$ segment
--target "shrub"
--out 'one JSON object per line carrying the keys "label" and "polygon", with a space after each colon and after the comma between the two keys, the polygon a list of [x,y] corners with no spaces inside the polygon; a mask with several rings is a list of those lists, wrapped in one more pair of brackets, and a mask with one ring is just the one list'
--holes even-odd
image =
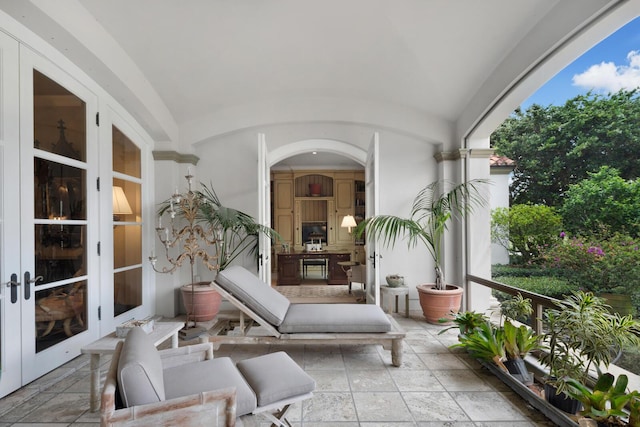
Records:
{"label": "shrub", "polygon": [[556,237],[561,230],[561,218],[552,207],[541,205],[520,204],[507,208],[497,208],[492,213],[491,229],[492,241],[506,248],[509,252],[514,263],[521,264],[527,264],[537,259],[541,249],[553,243]]}
{"label": "shrub", "polygon": [[607,239],[585,238],[576,237],[570,239],[565,236],[561,243],[555,245],[546,251],[543,256],[545,263],[553,272],[579,289],[590,291],[598,295],[606,293],[628,295],[632,298],[636,311],[640,304],[640,244],[638,240],[621,234],[616,234]]}

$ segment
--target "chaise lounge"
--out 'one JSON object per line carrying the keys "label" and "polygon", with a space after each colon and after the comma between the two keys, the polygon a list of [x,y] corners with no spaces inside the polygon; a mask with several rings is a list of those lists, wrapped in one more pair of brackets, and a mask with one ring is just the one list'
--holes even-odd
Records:
{"label": "chaise lounge", "polygon": [[240,361],[235,366],[229,357],[213,358],[212,343],[205,343],[158,351],[147,335],[139,326],[130,330],[124,341],[119,343],[113,356],[101,398],[101,426],[218,426],[235,427],[236,417],[248,414],[262,414],[276,426],[287,426],[286,412],[291,404],[310,398],[315,388],[315,381],[307,374],[284,352],[276,352]]}
{"label": "chaise lounge", "polygon": [[[393,366],[401,366],[403,340],[406,334],[392,317],[386,315],[379,306],[368,304],[293,304],[285,297],[252,273],[241,266],[232,266],[220,272],[212,284],[222,296],[241,311],[239,333],[221,334],[217,332],[224,330],[219,324],[213,327],[214,334],[208,338],[216,350],[223,344],[380,344],[386,349],[391,349],[391,357]],[[250,333],[254,322],[263,327],[266,334]],[[245,315],[249,317],[245,323]]]}

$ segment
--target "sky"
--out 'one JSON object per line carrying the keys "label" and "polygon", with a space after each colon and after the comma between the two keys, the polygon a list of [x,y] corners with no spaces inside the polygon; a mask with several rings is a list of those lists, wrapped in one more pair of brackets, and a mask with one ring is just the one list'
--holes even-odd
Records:
{"label": "sky", "polygon": [[640,17],[638,17],[598,44],[557,74],[535,93],[520,105],[523,110],[535,103],[542,106],[557,105],[562,105],[569,99],[589,91],[603,95],[623,89],[632,89],[640,86]]}

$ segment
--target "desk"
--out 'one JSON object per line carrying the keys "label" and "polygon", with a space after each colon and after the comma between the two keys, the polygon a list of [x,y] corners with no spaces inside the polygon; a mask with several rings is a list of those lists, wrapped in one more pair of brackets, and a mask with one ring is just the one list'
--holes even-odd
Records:
{"label": "desk", "polygon": [[393,287],[385,286],[380,286],[381,296],[380,306],[384,309],[384,305],[383,301],[385,295],[390,296],[395,296],[395,313],[398,313],[398,297],[404,295],[405,297],[405,317],[409,318],[409,288],[406,286]]}
{"label": "desk", "polygon": [[[117,345],[124,338],[117,338],[115,332],[114,332],[81,348],[81,353],[86,354],[90,354],[90,367],[91,371],[90,380],[91,384],[90,389],[90,408],[91,412],[96,412],[100,406],[100,381],[101,375],[100,371],[101,357],[104,354],[113,354]],[[184,326],[184,322],[155,322],[155,326],[153,331],[149,335],[156,347],[171,337],[171,348],[178,348],[178,332]]]}
{"label": "desk", "polygon": [[345,270],[338,264],[340,262],[349,261],[351,257],[351,252],[346,252],[311,251],[309,252],[301,252],[277,253],[277,283],[279,286],[286,285],[300,285],[302,281],[300,271],[300,260],[317,259],[323,259],[328,260],[328,273],[327,284],[331,285],[336,284],[348,284]]}

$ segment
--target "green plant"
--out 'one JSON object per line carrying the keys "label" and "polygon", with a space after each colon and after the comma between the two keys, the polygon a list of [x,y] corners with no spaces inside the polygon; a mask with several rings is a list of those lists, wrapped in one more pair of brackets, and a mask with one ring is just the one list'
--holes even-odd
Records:
{"label": "green plant", "polygon": [[502,302],[500,306],[500,311],[502,316],[508,319],[524,322],[533,312],[531,300],[522,296],[519,292],[518,294]]}
{"label": "green plant", "polygon": [[444,279],[442,270],[443,254],[442,247],[444,234],[448,227],[449,222],[454,218],[462,218],[476,207],[484,205],[486,201],[480,190],[480,186],[489,182],[485,180],[473,180],[453,186],[445,181],[436,181],[423,188],[414,199],[409,218],[403,218],[391,215],[380,215],[367,218],[358,225],[354,232],[356,238],[360,238],[366,232],[369,239],[382,240],[384,245],[393,246],[398,238],[407,237],[408,248],[415,247],[419,242],[425,245],[435,264],[436,288],[442,290],[446,289],[446,283]]}
{"label": "green plant", "polygon": [[640,427],[640,396],[636,395],[629,403],[629,411],[630,409],[629,418],[629,427]]}
{"label": "green plant", "polygon": [[273,229],[258,223],[250,215],[222,204],[213,188],[202,184],[202,190],[196,193],[201,201],[199,212],[199,219],[208,224],[215,229],[218,237],[217,250],[218,262],[220,270],[224,270],[229,265],[239,256],[246,251],[258,256],[258,235],[262,234],[268,238],[282,239],[280,235]]}
{"label": "green plant", "polygon": [[442,323],[452,323],[454,324],[440,331],[438,335],[442,334],[451,329],[458,328],[461,335],[462,334],[466,334],[488,321],[488,319],[484,314],[473,311],[467,311],[463,312],[451,313],[451,317],[443,318],[439,320]]}
{"label": "green plant", "polygon": [[626,345],[639,345],[640,324],[629,316],[622,316],[610,313],[603,299],[599,298],[588,292],[578,291],[556,303],[557,308],[545,311],[546,331],[544,339],[548,346],[546,354],[542,358],[542,362],[549,367],[550,375],[557,378],[559,389],[563,390],[563,377],[571,377],[585,384],[591,370],[595,369],[598,374],[611,363],[614,356]]}
{"label": "green plant", "polygon": [[506,372],[509,372],[503,362],[506,357],[504,341],[504,331],[500,328],[495,328],[488,320],[467,333],[459,336],[459,343],[454,344],[449,348],[464,348],[474,357],[485,360],[494,362],[498,367]]}
{"label": "green plant", "polygon": [[539,347],[541,337],[535,334],[533,330],[524,325],[516,326],[508,319],[503,323],[505,352],[507,358],[512,360],[525,357],[531,351]]}
{"label": "green plant", "polygon": [[605,373],[599,376],[592,391],[578,380],[571,378],[566,379],[567,389],[567,393],[572,397],[580,401],[583,406],[582,415],[600,422],[615,425],[622,418],[626,418],[627,414],[624,410],[625,406],[633,402],[633,405],[637,405],[637,399],[640,395],[638,391],[627,392],[628,377],[623,374],[619,375],[617,379],[609,373]]}

